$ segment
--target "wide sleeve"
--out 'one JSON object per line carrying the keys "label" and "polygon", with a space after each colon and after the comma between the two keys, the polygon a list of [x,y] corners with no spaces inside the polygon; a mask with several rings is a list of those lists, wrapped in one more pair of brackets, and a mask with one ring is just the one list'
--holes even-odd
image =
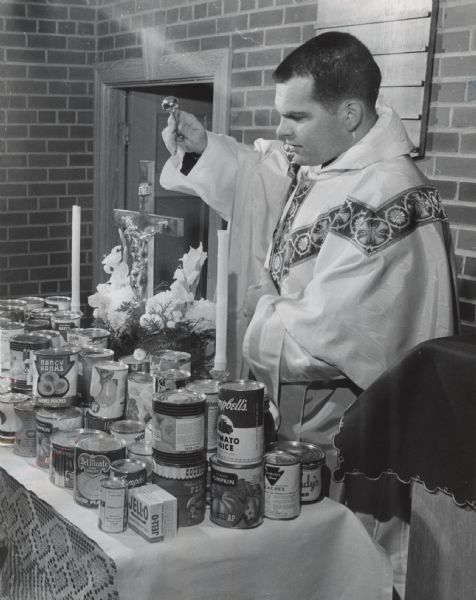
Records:
{"label": "wide sleeve", "polygon": [[301,294],[285,297],[264,296],[260,300],[244,341],[245,357],[258,379],[263,379],[276,393],[280,378],[279,368],[290,377],[316,379],[329,377],[328,366],[333,366],[363,389],[414,346],[422,341],[452,333],[452,303],[449,267],[440,222],[426,224],[399,241],[369,255],[359,249],[346,238],[330,232],[315,264],[313,277]]}

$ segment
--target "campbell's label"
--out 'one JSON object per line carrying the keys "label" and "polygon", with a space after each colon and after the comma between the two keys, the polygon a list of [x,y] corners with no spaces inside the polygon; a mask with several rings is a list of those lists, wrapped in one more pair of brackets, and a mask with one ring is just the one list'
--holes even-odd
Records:
{"label": "campbell's label", "polygon": [[224,463],[240,465],[247,464],[255,464],[262,459],[264,439],[263,417],[264,413],[264,386],[255,381],[242,381],[222,383],[219,391],[217,429],[217,458]]}

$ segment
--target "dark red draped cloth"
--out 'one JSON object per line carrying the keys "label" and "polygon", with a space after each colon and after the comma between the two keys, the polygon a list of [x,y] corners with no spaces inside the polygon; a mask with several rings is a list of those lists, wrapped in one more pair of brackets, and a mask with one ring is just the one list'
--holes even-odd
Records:
{"label": "dark red draped cloth", "polygon": [[401,481],[421,480],[430,491],[441,490],[452,495],[457,504],[476,506],[476,336],[461,335],[428,341],[416,347],[398,364],[379,378],[357,398],[354,404],[344,413],[339,431],[333,440],[339,454],[339,466],[333,475],[340,481],[346,473],[359,472],[370,478],[377,478],[384,472],[394,472]]}

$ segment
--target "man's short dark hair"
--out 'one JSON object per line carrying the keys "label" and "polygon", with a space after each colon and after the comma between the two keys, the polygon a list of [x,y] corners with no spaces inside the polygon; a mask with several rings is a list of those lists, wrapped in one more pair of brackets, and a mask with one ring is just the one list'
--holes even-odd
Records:
{"label": "man's short dark hair", "polygon": [[381,80],[380,70],[368,48],[357,38],[347,33],[336,31],[321,34],[309,40],[290,53],[280,64],[272,74],[276,83],[284,83],[294,77],[312,77],[314,81],[314,98],[325,106],[328,110],[332,110],[338,102],[347,98],[357,98],[367,103],[368,107],[374,107],[379,91]]}

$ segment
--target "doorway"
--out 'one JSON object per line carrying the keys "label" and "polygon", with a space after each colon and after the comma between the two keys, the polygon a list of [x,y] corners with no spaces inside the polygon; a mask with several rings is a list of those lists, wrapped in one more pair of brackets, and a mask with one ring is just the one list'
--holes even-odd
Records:
{"label": "doorway", "polygon": [[[126,111],[127,133],[125,152],[125,209],[138,211],[138,188],[140,181],[140,172],[139,165],[141,160],[153,161],[155,169],[152,210],[157,215],[184,218],[184,235],[180,237],[157,235],[154,241],[154,292],[168,288],[172,282],[175,269],[180,266],[179,259],[192,247],[196,248],[202,242],[204,250],[208,253],[209,210],[206,204],[199,198],[163,189],[159,182],[160,173],[169,155],[161,136],[161,132],[166,126],[169,115],[162,108],[162,100],[167,96],[174,96],[178,99],[180,109],[194,114],[203,124],[206,129],[210,129],[212,121],[213,99],[213,86],[209,83],[197,83],[193,84],[136,86],[126,90]],[[200,297],[207,297],[207,261],[203,268],[197,292]]]}

